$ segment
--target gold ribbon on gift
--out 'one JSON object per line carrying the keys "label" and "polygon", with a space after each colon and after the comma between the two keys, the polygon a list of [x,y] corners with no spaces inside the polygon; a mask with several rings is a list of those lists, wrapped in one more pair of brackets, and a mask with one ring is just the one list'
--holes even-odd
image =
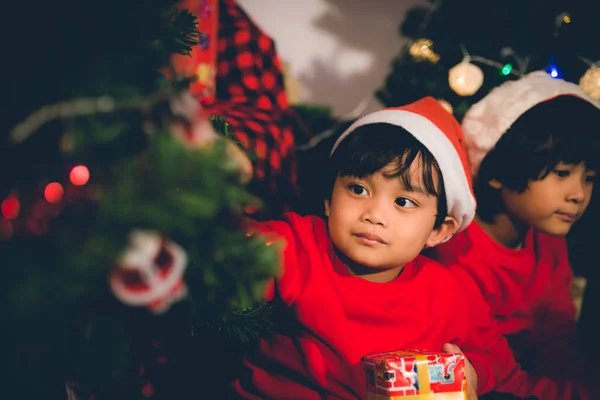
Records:
{"label": "gold ribbon on gift", "polygon": [[[417,364],[417,368],[419,391],[420,393],[429,394],[431,393],[429,370],[429,363],[427,355],[417,354],[414,356]],[[422,396],[418,399],[423,399],[432,400],[432,398]]]}
{"label": "gold ribbon on gift", "polygon": [[[367,400],[468,400],[466,390],[461,392],[441,393],[431,393],[429,362],[427,355],[419,354],[414,354],[416,365],[417,363],[417,377],[420,394],[416,395],[390,396],[381,394],[369,393],[367,395]],[[467,382],[463,382],[463,386]]]}

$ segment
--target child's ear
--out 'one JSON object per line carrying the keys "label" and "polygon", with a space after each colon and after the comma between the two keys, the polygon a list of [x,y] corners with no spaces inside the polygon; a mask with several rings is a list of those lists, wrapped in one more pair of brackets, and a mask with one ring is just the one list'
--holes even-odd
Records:
{"label": "child's ear", "polygon": [[433,229],[426,242],[425,247],[434,247],[453,235],[457,231],[459,227],[458,221],[453,217],[447,216],[445,220],[438,229]]}
{"label": "child's ear", "polygon": [[325,214],[328,218],[330,214],[330,201],[329,199],[325,199],[324,202],[325,210]]}
{"label": "child's ear", "polygon": [[489,186],[490,186],[495,189],[502,189],[503,186],[502,183],[495,179],[491,179],[493,180],[488,181]]}

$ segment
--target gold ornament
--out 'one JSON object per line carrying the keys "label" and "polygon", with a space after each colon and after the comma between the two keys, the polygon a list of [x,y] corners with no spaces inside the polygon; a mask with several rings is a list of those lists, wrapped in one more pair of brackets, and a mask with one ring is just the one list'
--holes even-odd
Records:
{"label": "gold ornament", "polygon": [[482,85],[484,77],[481,69],[477,66],[467,61],[463,61],[449,70],[449,84],[453,91],[454,91],[461,96],[470,96],[477,92]]}
{"label": "gold ornament", "polygon": [[422,38],[415,41],[411,46],[409,50],[410,55],[417,61],[428,61],[434,63],[434,64],[438,62],[441,57],[433,51],[433,43],[430,39],[426,39]]}
{"label": "gold ornament", "polygon": [[206,63],[202,63],[197,66],[196,72],[196,78],[198,82],[204,85],[208,85],[212,83],[216,73],[215,68],[212,64]]}
{"label": "gold ornament", "polygon": [[586,71],[584,75],[581,78],[579,82],[580,87],[589,95],[594,98],[600,100],[600,66],[595,66],[597,67],[592,67]]}
{"label": "gold ornament", "polygon": [[451,104],[447,101],[445,99],[439,98],[437,100],[442,107],[447,110],[450,114],[453,114],[453,108]]}

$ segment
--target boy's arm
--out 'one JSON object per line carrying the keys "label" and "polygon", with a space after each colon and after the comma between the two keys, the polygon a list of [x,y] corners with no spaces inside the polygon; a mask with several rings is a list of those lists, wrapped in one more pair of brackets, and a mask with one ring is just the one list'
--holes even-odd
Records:
{"label": "boy's arm", "polygon": [[303,279],[301,279],[302,271],[299,269],[300,261],[305,256],[302,252],[302,247],[297,244],[297,236],[292,225],[287,221],[270,221],[262,223],[251,220],[246,220],[245,229],[248,235],[259,233],[265,235],[265,245],[280,245],[280,268],[278,276],[269,283],[265,293],[265,299],[270,302],[276,294],[287,306],[291,305],[301,292]]}
{"label": "boy's arm", "polygon": [[581,386],[572,381],[564,380],[560,381],[545,377],[532,376],[517,363],[505,337],[498,333],[495,321],[490,308],[483,296],[478,286],[468,273],[458,270],[453,273],[459,280],[464,292],[467,297],[470,310],[474,338],[469,348],[465,347],[465,355],[471,362],[477,372],[479,385],[478,394],[484,394],[490,391],[509,393],[522,398],[530,396],[535,396],[540,399],[558,399],[562,400],[591,399],[591,395]]}

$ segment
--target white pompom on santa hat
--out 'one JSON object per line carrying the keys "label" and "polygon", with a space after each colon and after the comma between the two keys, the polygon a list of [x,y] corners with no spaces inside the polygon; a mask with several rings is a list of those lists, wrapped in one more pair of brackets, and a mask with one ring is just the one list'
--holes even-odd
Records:
{"label": "white pompom on santa hat", "polygon": [[509,81],[495,88],[485,97],[469,109],[462,122],[462,126],[468,151],[472,175],[476,177],[481,163],[485,157],[518,118],[530,109],[539,104],[557,97],[566,95],[578,97],[600,108],[600,102],[592,98],[579,86],[573,83],[554,78],[544,71],[535,71],[515,81]]}
{"label": "white pompom on santa hat", "polygon": [[331,155],[345,138],[358,128],[369,124],[384,123],[402,127],[426,147],[435,158],[441,170],[445,188],[448,211],[448,215],[456,218],[459,226],[458,232],[467,227],[473,219],[475,214],[476,204],[472,189],[468,160],[462,130],[456,119],[437,101],[431,97],[427,97],[408,105],[400,107],[381,110],[367,115],[354,122],[338,139],[334,145]]}

